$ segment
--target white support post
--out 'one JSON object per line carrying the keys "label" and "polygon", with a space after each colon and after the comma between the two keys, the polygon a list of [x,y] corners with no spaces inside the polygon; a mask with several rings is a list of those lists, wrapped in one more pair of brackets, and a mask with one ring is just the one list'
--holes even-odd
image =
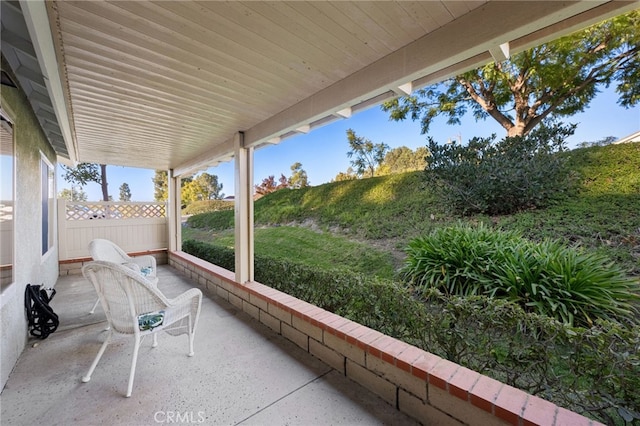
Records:
{"label": "white support post", "polygon": [[182,247],[181,242],[181,177],[179,176],[175,177],[173,168],[167,172],[168,180],[168,192],[167,213],[169,237],[169,251],[181,251]]}
{"label": "white support post", "polygon": [[234,136],[235,166],[235,280],[240,283],[244,283],[254,280],[254,215],[253,192],[253,147],[244,148],[244,134],[240,131]]}
{"label": "white support post", "polygon": [[[67,229],[67,216],[66,212],[67,208],[66,203],[68,202],[62,198],[57,198],[57,225],[58,241],[58,253],[59,259],[69,259],[68,253],[69,241],[69,233]],[[13,252],[15,253],[15,249],[13,248]]]}

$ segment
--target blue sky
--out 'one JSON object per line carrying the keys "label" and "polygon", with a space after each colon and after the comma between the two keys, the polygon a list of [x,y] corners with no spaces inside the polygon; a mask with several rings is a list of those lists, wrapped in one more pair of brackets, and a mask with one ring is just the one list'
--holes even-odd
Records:
{"label": "blue sky", "polygon": [[[279,144],[256,150],[254,160],[255,166],[254,183],[258,184],[269,175],[279,178],[280,174],[291,176],[290,166],[298,161],[307,173],[311,185],[317,185],[331,181],[340,171],[346,171],[351,164],[347,154],[349,148],[345,131],[351,127],[356,133],[377,143],[384,142],[392,148],[406,146],[412,149],[426,145],[427,135],[420,134],[420,124],[412,121],[397,122],[389,121],[388,115],[377,106],[344,120],[337,121],[304,135],[299,135],[285,140]],[[602,91],[584,112],[563,120],[565,123],[578,123],[575,134],[567,141],[571,149],[581,142],[599,140],[608,136],[623,137],[640,130],[640,107],[626,109],[618,106],[615,91],[611,88]],[[153,201],[153,170],[108,166],[107,173],[110,194],[116,201],[119,197],[119,188],[124,181],[129,184],[133,201]],[[432,124],[429,134],[438,142],[443,143],[450,139],[462,138],[463,144],[475,136],[488,136],[495,132],[501,138],[506,132],[492,119],[477,122],[469,115],[463,118],[460,126],[447,126],[445,118],[440,117]],[[227,195],[234,195],[233,162],[228,162],[207,170],[209,174],[217,175],[223,186],[222,192]],[[101,192],[98,185],[91,183],[84,188],[89,201],[101,200]],[[58,170],[58,192],[65,188],[70,188],[70,184],[62,180]]]}

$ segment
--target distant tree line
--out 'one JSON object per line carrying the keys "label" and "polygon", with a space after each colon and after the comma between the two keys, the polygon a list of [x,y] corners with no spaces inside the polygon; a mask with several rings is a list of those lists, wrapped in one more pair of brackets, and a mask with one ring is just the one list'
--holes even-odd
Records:
{"label": "distant tree line", "polygon": [[375,143],[364,137],[357,135],[353,129],[347,129],[347,139],[350,149],[346,154],[350,159],[351,166],[345,172],[341,172],[336,175],[334,181],[354,180],[359,178],[379,176],[422,170],[426,167],[426,159],[428,152],[427,147],[419,147],[414,151],[405,146],[391,149],[386,143]]}
{"label": "distant tree line", "polygon": [[261,195],[265,195],[274,192],[278,190],[287,188],[292,189],[297,189],[306,187],[310,185],[308,178],[307,172],[302,168],[302,164],[299,162],[295,162],[290,168],[292,173],[290,177],[288,178],[282,174],[276,183],[275,175],[271,175],[264,179],[262,181],[259,185],[255,185],[255,193]]}

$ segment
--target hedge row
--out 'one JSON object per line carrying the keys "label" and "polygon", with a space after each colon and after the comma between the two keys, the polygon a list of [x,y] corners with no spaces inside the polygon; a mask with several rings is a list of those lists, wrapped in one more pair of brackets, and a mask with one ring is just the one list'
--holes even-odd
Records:
{"label": "hedge row", "polygon": [[216,200],[202,200],[200,201],[196,201],[189,204],[182,210],[182,214],[187,215],[192,215],[206,213],[210,212],[225,211],[233,211],[234,207],[234,201]]}
{"label": "hedge row", "polygon": [[[255,256],[255,278],[259,282],[462,365],[511,385],[608,424],[640,423],[640,330],[602,321],[589,328],[572,328],[547,317],[526,312],[511,302],[479,296],[470,297],[446,296],[434,288],[416,298],[412,290],[401,284],[342,271],[328,271],[262,256]],[[183,243],[184,251],[229,270],[234,270],[234,254],[232,250],[190,240]]]}

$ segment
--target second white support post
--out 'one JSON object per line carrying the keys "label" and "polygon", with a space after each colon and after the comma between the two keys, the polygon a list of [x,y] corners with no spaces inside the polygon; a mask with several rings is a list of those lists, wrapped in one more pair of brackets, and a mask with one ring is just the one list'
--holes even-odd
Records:
{"label": "second white support post", "polygon": [[171,168],[167,173],[168,185],[168,198],[166,207],[168,210],[166,214],[168,221],[169,251],[182,251],[181,222],[181,176],[174,176],[174,172]]}
{"label": "second white support post", "polygon": [[238,132],[234,137],[235,166],[235,282],[244,283],[254,280],[254,214],[253,191],[253,148],[244,148],[243,132]]}

